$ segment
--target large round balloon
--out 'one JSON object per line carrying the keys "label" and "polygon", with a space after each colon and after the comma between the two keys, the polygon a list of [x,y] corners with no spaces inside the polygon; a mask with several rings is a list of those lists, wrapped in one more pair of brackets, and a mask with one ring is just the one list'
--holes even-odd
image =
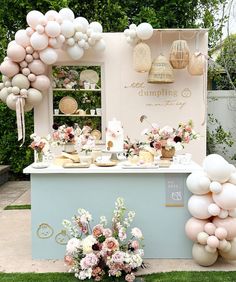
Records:
{"label": "large round balloon", "polygon": [[220,217],[215,217],[213,220],[214,225],[219,228],[220,227],[224,228],[227,232],[227,236],[226,239],[228,240],[232,240],[235,236],[236,238],[236,218],[228,217],[224,219],[218,218]]}
{"label": "large round balloon", "polygon": [[212,181],[216,181],[222,183],[227,182],[225,181],[229,180],[232,170],[230,165],[224,158],[219,155],[215,154],[210,154],[212,155],[208,155],[203,162],[203,167],[208,176]]}
{"label": "large round balloon", "polygon": [[46,70],[45,64],[40,60],[33,60],[28,66],[31,72],[35,74],[35,75],[39,75],[44,73]]}
{"label": "large round balloon", "polygon": [[1,73],[9,78],[13,77],[14,76],[19,73],[19,71],[20,69],[18,64],[14,62],[10,61],[12,60],[6,60],[8,61],[3,61],[1,65],[0,64],[0,69]]}
{"label": "large round balloon", "polygon": [[193,258],[199,265],[204,266],[208,266],[213,265],[216,261],[218,257],[218,252],[212,253],[206,251],[205,246],[196,243],[193,245],[192,254]]}
{"label": "large round balloon", "polygon": [[224,259],[229,260],[236,260],[236,239],[234,239],[234,240],[229,243],[231,243],[231,247],[229,251],[225,252],[222,250],[221,249],[220,254]]}
{"label": "large round balloon", "polygon": [[27,99],[25,102],[24,108],[24,112],[28,112],[32,110],[34,106],[30,104],[27,103]]}
{"label": "large round balloon", "polygon": [[[12,94],[9,94],[6,100],[6,103],[8,107],[12,110],[16,110],[16,103],[18,98],[17,97],[17,96],[11,93]],[[25,100],[26,99],[22,98],[22,103],[24,107],[25,104]]]}
{"label": "large round balloon", "polygon": [[75,17],[73,11],[71,9],[67,8],[64,8],[59,11],[59,15],[61,16],[63,20],[66,20],[73,21]]}
{"label": "large round balloon", "polygon": [[28,105],[36,106],[37,105],[41,102],[43,98],[42,93],[38,90],[33,88],[29,88],[31,89],[28,89],[28,93],[27,102]]}
{"label": "large round balloon", "polygon": [[92,30],[97,32],[102,33],[103,29],[101,24],[98,22],[91,22],[89,26]]}
{"label": "large round balloon", "polygon": [[44,75],[40,75],[36,76],[36,77],[35,81],[31,83],[32,87],[37,89],[41,91],[45,91],[49,89],[50,85],[50,81],[48,77]]}
{"label": "large round balloon", "polygon": [[202,195],[203,194],[207,194],[209,191],[210,184],[211,182],[204,172],[195,172],[191,174],[187,177],[186,184],[189,190],[194,194]]}
{"label": "large round balloon", "polygon": [[61,32],[61,28],[59,24],[60,23],[58,23],[54,21],[49,21],[46,26],[45,29],[45,33],[50,37],[54,37],[52,38],[59,36],[60,32]]}
{"label": "large round balloon", "polygon": [[20,88],[21,89],[28,89],[30,85],[30,83],[28,79],[25,75],[21,74],[18,74],[12,78],[12,86],[16,86]]}
{"label": "large round balloon", "polygon": [[197,241],[197,238],[199,233],[204,231],[204,227],[207,222],[208,222],[207,220],[203,220],[197,219],[193,217],[189,219],[185,225],[185,230],[187,237],[193,241]]}
{"label": "large round balloon", "polygon": [[89,24],[86,18],[82,17],[78,17],[76,18],[75,18],[73,22],[75,26],[75,28],[78,24],[80,25],[80,29],[76,31],[80,31],[84,33],[86,32],[89,26]]}
{"label": "large round balloon", "polygon": [[17,44],[21,45],[21,46],[26,48],[26,47],[30,45],[30,38],[27,34],[26,30],[24,29],[20,29],[22,30],[18,30],[15,34],[15,40]]}
{"label": "large round balloon", "polygon": [[30,39],[30,42],[32,46],[35,50],[41,50],[45,49],[48,45],[48,37],[47,35],[43,33],[44,34],[39,34],[38,32],[34,32]]}
{"label": "large round balloon", "polygon": [[208,210],[209,205],[213,203],[212,197],[211,194],[208,194],[204,195],[192,195],[189,200],[188,203],[188,208],[191,215],[199,219],[206,219],[210,217],[211,217],[211,215]]}
{"label": "large round balloon", "polygon": [[149,39],[151,38],[153,34],[153,30],[152,26],[148,23],[142,23],[140,24],[139,24],[136,31],[137,33],[137,35],[140,39],[145,40]]}
{"label": "large round balloon", "polygon": [[59,15],[59,13],[54,10],[48,10],[50,11],[46,12],[45,16],[48,21],[55,21]]}
{"label": "large round balloon", "polygon": [[36,27],[40,22],[40,21],[44,16],[41,12],[34,10],[32,11],[30,11],[27,15],[26,20],[28,24],[31,28],[35,29]]}
{"label": "large round balloon", "polygon": [[56,62],[58,57],[57,52],[52,48],[49,47],[39,52],[40,59],[45,63],[45,64],[50,65]]}
{"label": "large round balloon", "polygon": [[221,192],[217,194],[213,194],[213,199],[215,203],[223,209],[229,210],[232,209],[236,208],[236,187],[234,184],[228,183],[224,183],[222,186],[222,190]]}
{"label": "large round balloon", "polygon": [[84,52],[83,48],[79,47],[78,44],[73,45],[75,46],[69,47],[67,48],[67,52],[70,57],[74,60],[78,60],[83,56]]}
{"label": "large round balloon", "polygon": [[0,100],[2,100],[2,102],[6,103],[6,100],[8,96],[8,90],[5,86],[2,90],[1,88],[0,95]]}
{"label": "large round balloon", "polygon": [[61,31],[62,35],[66,38],[69,38],[73,36],[75,32],[75,28],[73,23],[72,22],[68,20],[64,20],[61,26]]}
{"label": "large round balloon", "polygon": [[20,45],[16,43],[12,43],[14,44],[9,44],[7,49],[7,53],[8,59],[9,57],[12,61],[16,62],[20,62],[24,60],[26,53],[25,48]]}

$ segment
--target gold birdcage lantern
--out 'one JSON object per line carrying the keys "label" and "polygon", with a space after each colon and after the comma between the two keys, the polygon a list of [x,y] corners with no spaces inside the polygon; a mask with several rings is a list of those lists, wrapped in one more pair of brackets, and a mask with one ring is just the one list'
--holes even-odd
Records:
{"label": "gold birdcage lantern", "polygon": [[143,72],[147,72],[150,70],[152,61],[151,58],[151,51],[149,46],[145,43],[141,42],[142,43],[138,43],[134,48],[133,53],[133,66],[135,70],[135,71],[143,73]]}
{"label": "gold birdcage lantern", "polygon": [[148,83],[172,83],[174,82],[174,78],[173,69],[168,60],[165,56],[161,54],[153,61],[151,68],[149,72],[148,81]]}
{"label": "gold birdcage lantern", "polygon": [[170,54],[170,62],[173,68],[176,69],[183,69],[188,65],[189,61],[189,48],[186,41],[184,40],[175,40],[172,44]]}

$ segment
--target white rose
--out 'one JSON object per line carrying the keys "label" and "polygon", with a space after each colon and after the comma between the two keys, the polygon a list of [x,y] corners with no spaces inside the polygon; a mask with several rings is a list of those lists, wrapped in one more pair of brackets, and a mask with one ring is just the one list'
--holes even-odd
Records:
{"label": "white rose", "polygon": [[79,248],[81,247],[81,242],[80,240],[76,238],[73,238],[69,240],[66,247],[66,250],[68,254],[72,254],[76,252],[78,249]]}

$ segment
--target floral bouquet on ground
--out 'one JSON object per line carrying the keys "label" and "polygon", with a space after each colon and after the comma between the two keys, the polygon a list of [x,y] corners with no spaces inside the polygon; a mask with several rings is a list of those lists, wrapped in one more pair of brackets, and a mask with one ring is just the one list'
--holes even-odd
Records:
{"label": "floral bouquet on ground", "polygon": [[92,219],[91,213],[83,209],[78,209],[78,214],[72,218],[73,222],[67,220],[63,220],[63,224],[72,237],[68,242],[66,248],[65,262],[69,267],[69,272],[75,273],[75,277],[81,280],[93,278],[96,281],[100,281],[104,278],[110,276],[116,278],[121,277],[125,281],[132,282],[135,278],[134,271],[142,265],[143,261],[142,257],[144,253],[143,248],[143,236],[141,230],[135,227],[131,231],[131,239],[127,237],[127,231],[135,216],[135,212],[129,211],[126,218],[125,215],[126,210],[123,198],[117,198],[113,215],[111,228],[107,227],[107,220],[103,215],[100,219],[100,223],[96,225],[91,229],[90,223]]}
{"label": "floral bouquet on ground", "polygon": [[55,141],[57,145],[74,144],[75,144],[78,137],[81,133],[81,131],[80,127],[76,124],[75,123],[74,127],[65,125],[62,125],[60,126],[56,124],[54,124],[53,127],[54,132],[53,130],[52,139],[54,143]]}
{"label": "floral bouquet on ground", "polygon": [[161,128],[156,124],[151,124],[151,128],[146,129],[141,133],[146,136],[147,140],[151,147],[157,150],[159,150],[164,147],[167,150],[174,148],[177,150],[181,150],[184,148],[184,144],[188,143],[192,140],[196,139],[200,136],[193,129],[193,124],[191,120],[189,122],[185,123],[179,123],[178,127],[174,128],[169,126],[165,126]]}

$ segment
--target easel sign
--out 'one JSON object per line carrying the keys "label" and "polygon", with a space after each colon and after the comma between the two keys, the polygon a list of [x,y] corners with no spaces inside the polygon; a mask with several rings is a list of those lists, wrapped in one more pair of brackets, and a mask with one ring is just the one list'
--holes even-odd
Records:
{"label": "easel sign", "polygon": [[165,206],[168,207],[184,207],[184,182],[183,178],[179,178],[178,176],[169,174],[165,176],[166,188],[166,202]]}

